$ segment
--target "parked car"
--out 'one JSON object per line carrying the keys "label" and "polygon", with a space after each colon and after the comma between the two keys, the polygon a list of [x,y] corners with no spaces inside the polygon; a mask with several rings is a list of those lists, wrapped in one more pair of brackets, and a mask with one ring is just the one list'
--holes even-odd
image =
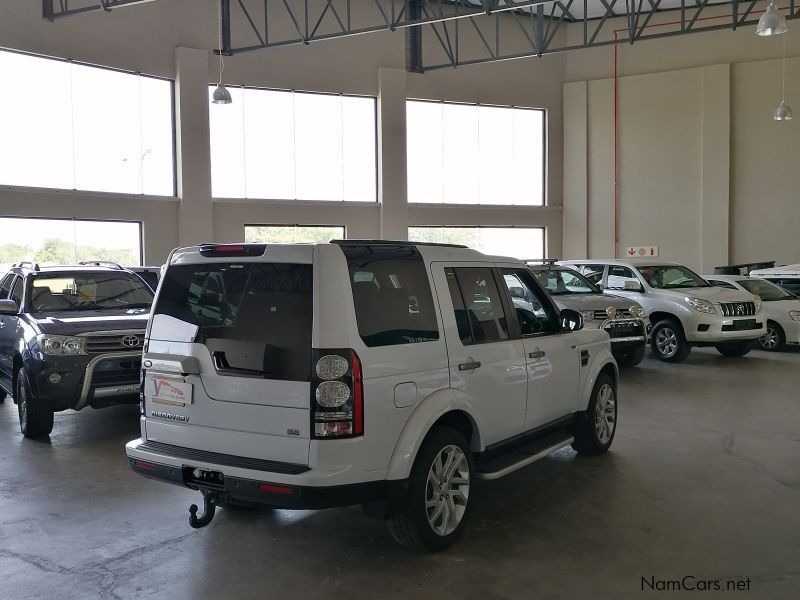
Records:
{"label": "parked car", "polygon": [[[550,294],[557,305],[561,309],[569,308],[581,312],[585,326],[604,330],[609,334],[613,354],[619,366],[632,367],[637,365],[643,360],[647,346],[648,324],[644,321],[645,313],[639,304],[628,299],[603,292],[575,270],[550,263],[540,264],[531,261],[528,266],[539,282]],[[515,303],[523,301],[521,289],[512,287],[511,292]]]}
{"label": "parked car", "polygon": [[762,278],[783,288],[796,295],[800,295],[800,263],[776,267],[759,269],[752,270],[748,275]]}
{"label": "parked car", "polygon": [[764,303],[767,317],[767,326],[766,333],[758,341],[759,345],[763,350],[776,351],[783,349],[787,344],[794,345],[800,344],[800,298],[780,287],[764,279],[737,275],[710,275],[705,277],[707,281],[713,285],[724,288],[746,291],[759,296]]}
{"label": "parked car", "polygon": [[97,408],[125,402],[139,402],[139,377],[144,334],[153,293],[137,275],[120,268],[93,265],[41,267],[32,263],[22,263],[14,266],[0,281],[0,396],[12,395],[17,406],[21,431],[27,437],[47,436],[53,429],[54,412],[69,409],[80,410],[87,406]]}
{"label": "parked car", "polygon": [[693,346],[714,346],[723,356],[744,356],[752,349],[752,341],[765,334],[766,313],[759,298],[748,292],[736,290],[726,290],[712,286],[691,270],[680,264],[650,259],[632,259],[628,260],[571,260],[560,263],[583,271],[600,272],[599,286],[637,302],[646,310],[652,325],[651,348],[656,357],[667,362],[681,362],[688,356]]}
{"label": "parked car", "polygon": [[[475,499],[472,489],[476,479],[497,479],[570,444],[577,452],[590,455],[605,452],[612,443],[617,423],[617,370],[605,332],[583,328],[579,312],[558,309],[521,260],[483,255],[463,247],[403,242],[343,241],[308,245],[205,245],[174,250],[163,274],[148,330],[144,358],[141,437],[125,445],[130,465],[138,474],[202,492],[205,514],[190,506],[190,525],[201,528],[212,520],[217,505],[245,504],[304,510],[364,503],[368,512],[385,519],[394,538],[407,547],[436,550],[451,544],[463,530]],[[532,298],[531,309],[513,308],[509,286],[523,287]]]}

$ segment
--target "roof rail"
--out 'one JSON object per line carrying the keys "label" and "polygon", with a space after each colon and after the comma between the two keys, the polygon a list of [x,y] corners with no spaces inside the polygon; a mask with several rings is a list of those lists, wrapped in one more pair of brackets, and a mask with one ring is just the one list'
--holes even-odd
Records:
{"label": "roof rail", "polygon": [[421,242],[402,240],[387,240],[365,239],[348,239],[346,240],[331,240],[329,243],[341,245],[383,245],[406,246],[429,246],[438,247],[461,248],[468,248],[468,246],[456,244],[429,242]]}
{"label": "roof rail", "polygon": [[22,261],[12,265],[12,268],[28,268],[36,271],[40,271],[40,267],[38,263],[31,261]]}
{"label": "roof rail", "polygon": [[771,261],[764,261],[722,266],[718,266],[714,267],[714,274],[719,275],[741,275],[743,268],[748,275],[753,270],[758,269],[771,268],[775,267],[775,260]]}
{"label": "roof rail", "polygon": [[120,270],[124,270],[124,267],[115,262],[111,261],[97,260],[90,261],[80,261],[78,264],[82,266],[106,266],[114,268]]}

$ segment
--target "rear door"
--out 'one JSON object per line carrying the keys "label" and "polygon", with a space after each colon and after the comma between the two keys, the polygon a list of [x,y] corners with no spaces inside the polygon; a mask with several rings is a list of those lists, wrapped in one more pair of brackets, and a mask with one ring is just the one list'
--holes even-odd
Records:
{"label": "rear door", "polygon": [[148,440],[217,452],[307,465],[310,434],[310,393],[314,274],[312,265],[313,247],[284,249],[268,246],[264,258],[232,257],[173,264],[165,272],[153,311],[144,365],[147,370],[145,384],[146,433]]}
{"label": "rear door", "polygon": [[489,445],[523,432],[527,387],[524,355],[522,341],[513,338],[509,329],[507,310],[499,288],[495,269],[480,263],[461,263],[455,264],[433,263],[432,268],[442,311],[447,345],[451,387],[463,394],[476,412],[484,444]]}

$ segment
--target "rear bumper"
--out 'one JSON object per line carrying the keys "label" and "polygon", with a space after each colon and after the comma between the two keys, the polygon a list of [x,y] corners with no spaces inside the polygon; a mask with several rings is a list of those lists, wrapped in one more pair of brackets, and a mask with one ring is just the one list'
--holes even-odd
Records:
{"label": "rear bumper", "polygon": [[[384,500],[393,500],[387,504],[396,505],[404,494],[406,482],[402,480],[378,480],[340,485],[326,485],[322,478],[315,479],[315,473],[307,469],[295,475],[286,474],[294,466],[281,463],[260,466],[274,470],[245,469],[238,467],[158,453],[150,449],[141,449],[144,443],[139,439],[128,443],[125,448],[129,463],[133,471],[148,478],[200,491],[213,493],[225,501],[236,501],[286,509],[320,509],[378,502]],[[194,469],[222,474],[223,482],[199,483],[191,474]],[[220,458],[220,463],[233,461]],[[239,459],[245,461],[253,459]]]}

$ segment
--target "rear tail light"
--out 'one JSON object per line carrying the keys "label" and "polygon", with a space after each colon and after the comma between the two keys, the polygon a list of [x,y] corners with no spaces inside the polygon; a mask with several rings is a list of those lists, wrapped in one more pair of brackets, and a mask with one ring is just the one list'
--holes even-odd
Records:
{"label": "rear tail light", "polygon": [[318,439],[345,438],[363,435],[363,380],[361,362],[354,350],[348,349],[314,350],[314,376],[312,380],[311,398],[312,414],[312,437]]}

